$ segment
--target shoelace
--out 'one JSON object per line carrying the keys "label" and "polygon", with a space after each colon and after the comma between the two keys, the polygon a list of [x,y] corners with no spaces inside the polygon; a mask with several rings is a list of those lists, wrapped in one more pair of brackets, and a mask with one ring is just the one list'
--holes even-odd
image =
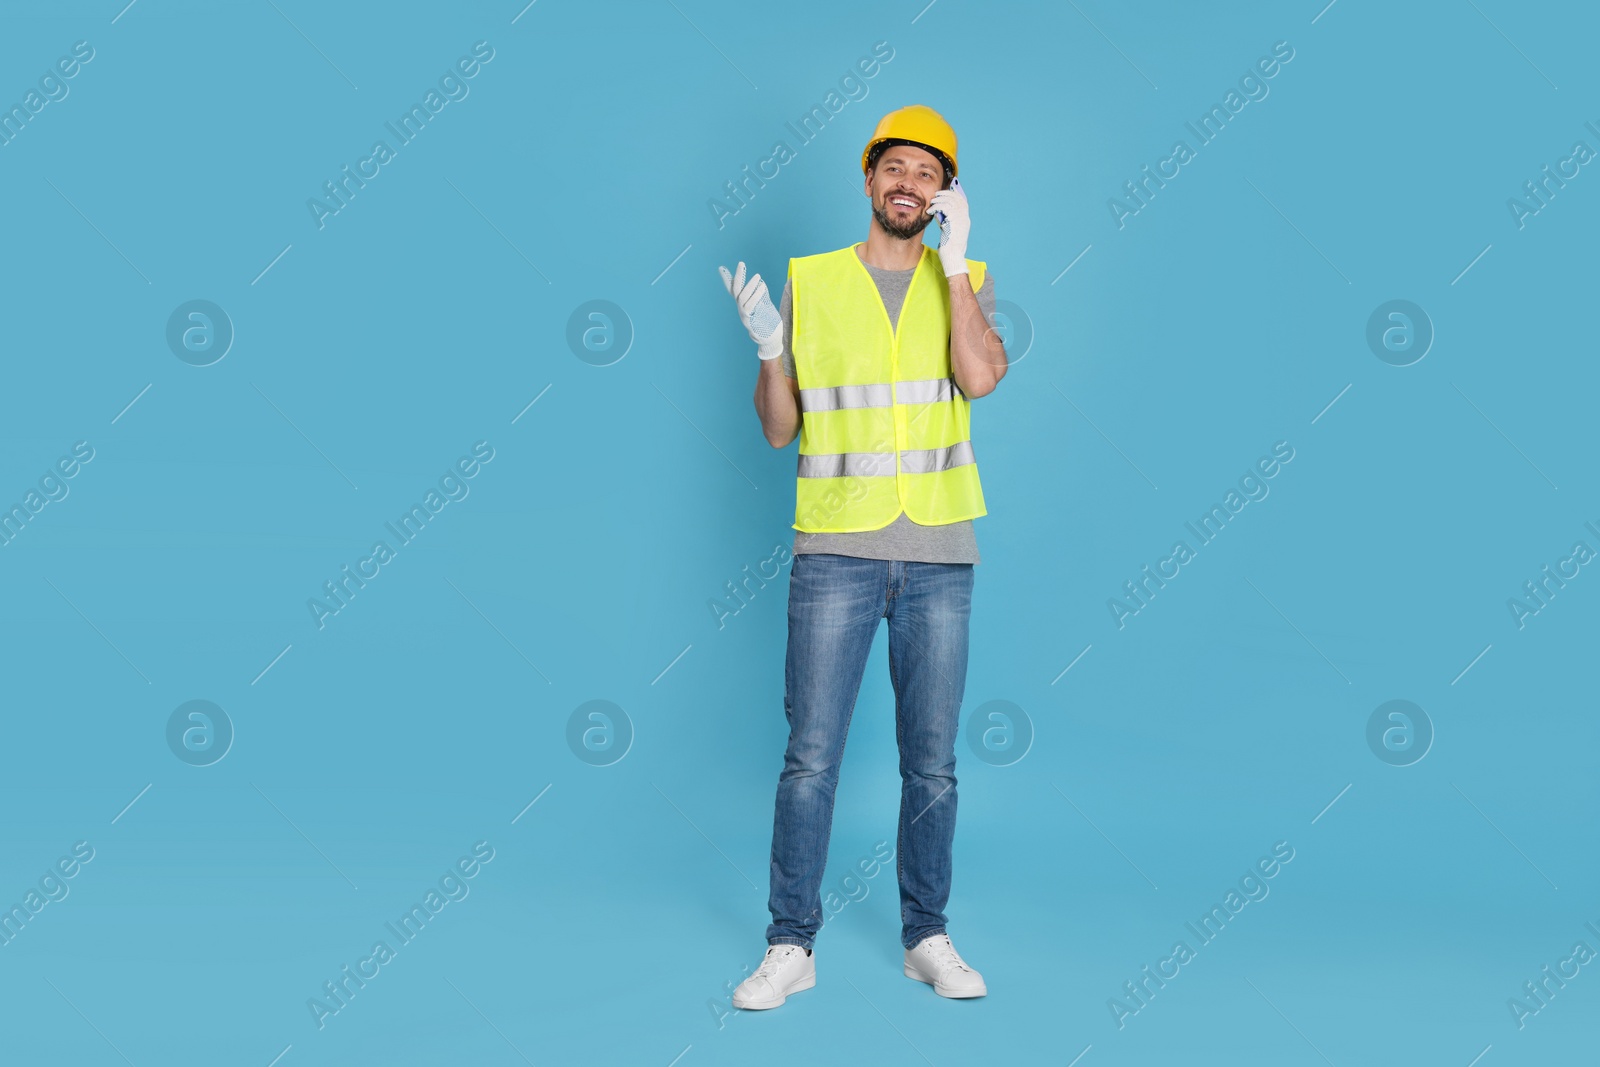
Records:
{"label": "shoelace", "polygon": [[785,946],[786,948],[769,951],[758,969],[753,973],[751,977],[774,977],[781,968],[803,950],[795,946]]}
{"label": "shoelace", "polygon": [[926,950],[935,966],[943,970],[953,967],[968,971],[972,970],[964,962],[954,948],[948,936],[941,935],[931,940]]}

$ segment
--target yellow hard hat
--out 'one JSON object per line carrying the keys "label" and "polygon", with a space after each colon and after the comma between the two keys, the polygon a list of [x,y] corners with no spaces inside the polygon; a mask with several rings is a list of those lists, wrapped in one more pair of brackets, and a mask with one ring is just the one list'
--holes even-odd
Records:
{"label": "yellow hard hat", "polygon": [[908,142],[928,150],[940,158],[952,177],[957,174],[957,140],[954,130],[942,116],[930,107],[918,104],[901,108],[883,116],[863,151],[862,164],[864,174],[870,171],[870,158],[875,147],[886,142]]}

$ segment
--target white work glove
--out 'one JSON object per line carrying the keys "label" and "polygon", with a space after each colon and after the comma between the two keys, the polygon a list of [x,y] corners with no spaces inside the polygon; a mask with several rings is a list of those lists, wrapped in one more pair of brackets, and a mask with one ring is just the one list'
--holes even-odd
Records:
{"label": "white work glove", "polygon": [[767,286],[758,273],[745,281],[745,265],[741,260],[732,276],[724,266],[718,268],[728,292],[735,299],[741,320],[758,349],[758,356],[762,361],[780,357],[783,350],[782,321],[779,312],[772,302]]}
{"label": "white work glove", "polygon": [[952,178],[951,187],[934,194],[927,210],[928,214],[942,213],[940,220],[940,240],[937,250],[946,278],[969,273],[965,258],[970,228],[970,219],[967,199],[958,178]]}

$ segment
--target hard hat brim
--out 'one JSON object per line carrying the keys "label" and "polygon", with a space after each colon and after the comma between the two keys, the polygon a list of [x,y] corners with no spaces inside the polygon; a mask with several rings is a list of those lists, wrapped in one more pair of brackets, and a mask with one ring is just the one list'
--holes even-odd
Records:
{"label": "hard hat brim", "polygon": [[941,162],[947,174],[947,178],[957,176],[956,163],[943,151],[926,143],[907,138],[895,137],[883,137],[870,142],[863,156],[863,174],[869,173],[878,156],[889,147],[897,145],[904,145],[918,148],[928,152]]}

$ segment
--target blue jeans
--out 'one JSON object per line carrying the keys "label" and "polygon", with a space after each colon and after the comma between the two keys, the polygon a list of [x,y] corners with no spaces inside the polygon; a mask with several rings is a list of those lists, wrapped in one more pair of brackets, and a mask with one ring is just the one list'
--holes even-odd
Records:
{"label": "blue jeans", "polygon": [[903,945],[909,949],[927,937],[945,932],[957,807],[955,748],[968,659],[968,629],[975,565],[890,561],[818,553],[794,555],[789,585],[785,704],[790,733],[777,789],[770,871],[768,943],[811,947],[823,921],[821,891],[843,748],[870,650],[881,619],[889,619],[889,668],[896,701],[896,729],[902,785],[897,854]]}

